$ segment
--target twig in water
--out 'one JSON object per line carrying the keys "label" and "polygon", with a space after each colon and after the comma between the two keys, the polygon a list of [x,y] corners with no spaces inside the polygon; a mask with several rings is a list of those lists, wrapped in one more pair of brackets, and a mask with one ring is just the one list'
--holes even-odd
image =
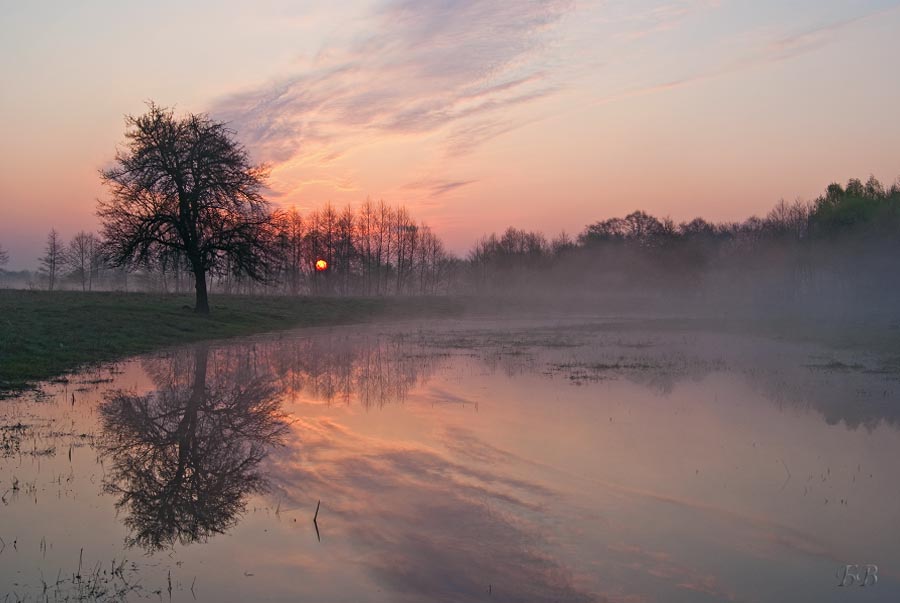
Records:
{"label": "twig in water", "polygon": [[315,512],[313,521],[318,541],[321,542],[321,539],[319,530],[317,522],[317,518],[320,506],[321,501],[319,500],[317,503],[316,511]]}
{"label": "twig in water", "polygon": [[790,480],[792,476],[787,466],[782,459],[779,459],[779,460],[785,469],[787,473],[787,477],[782,486],[779,492],[783,491]]}

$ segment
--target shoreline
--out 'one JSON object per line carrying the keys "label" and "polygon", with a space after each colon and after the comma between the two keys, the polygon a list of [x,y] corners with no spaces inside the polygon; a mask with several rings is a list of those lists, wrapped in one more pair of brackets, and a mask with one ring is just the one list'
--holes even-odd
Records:
{"label": "shoreline", "polygon": [[830,319],[779,315],[761,316],[689,316],[675,312],[668,316],[645,309],[626,313],[601,303],[568,307],[564,304],[545,304],[535,300],[454,296],[412,297],[318,297],[217,295],[211,298],[212,313],[199,316],[192,311],[193,296],[186,294],[11,290],[0,289],[0,399],[13,397],[36,386],[83,368],[183,344],[265,334],[297,328],[387,322],[405,319],[480,317],[485,318],[528,318],[601,313],[617,328],[726,332],[821,345],[877,355],[883,372],[900,373],[900,323],[895,319]]}
{"label": "shoreline", "polygon": [[406,318],[434,318],[460,316],[464,307],[461,301],[451,297],[350,298],[320,297],[216,295],[211,298],[211,314],[203,316],[193,313],[191,295],[105,292],[0,290],[0,399],[12,397],[35,387],[38,383],[61,377],[85,367],[181,344],[253,335],[303,327],[366,323],[375,320],[389,321]]}

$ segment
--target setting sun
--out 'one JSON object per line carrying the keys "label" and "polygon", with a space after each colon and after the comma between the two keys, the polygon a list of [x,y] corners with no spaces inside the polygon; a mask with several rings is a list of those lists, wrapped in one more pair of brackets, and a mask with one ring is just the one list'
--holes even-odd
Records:
{"label": "setting sun", "polygon": [[322,259],[318,259],[315,263],[315,267],[316,271],[321,272],[322,272],[328,269],[328,263],[326,260]]}

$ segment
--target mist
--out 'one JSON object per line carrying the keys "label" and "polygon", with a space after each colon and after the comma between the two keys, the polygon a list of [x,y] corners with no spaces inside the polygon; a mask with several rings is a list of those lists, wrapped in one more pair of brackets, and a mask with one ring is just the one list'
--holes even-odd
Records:
{"label": "mist", "polygon": [[[763,217],[750,217],[742,222],[712,223],[700,217],[680,224],[637,210],[625,216],[598,220],[574,235],[561,233],[554,236],[515,228],[481,237],[464,258],[454,257],[427,223],[417,222],[405,207],[370,201],[357,208],[327,206],[304,214],[295,209],[275,212],[266,246],[269,256],[264,279],[247,278],[225,261],[211,275],[210,290],[215,293],[269,295],[364,296],[445,296],[461,298],[469,310],[481,313],[493,311],[582,312],[732,318],[861,320],[894,318],[900,301],[900,268],[895,260],[900,249],[900,181],[887,188],[872,176],[865,182],[852,178],[846,185],[832,184],[814,201],[779,202]],[[95,235],[80,232],[68,243],[58,240],[45,254],[37,271],[0,272],[0,285],[9,288],[47,288],[52,269],[57,289],[140,291],[182,293],[191,290],[194,281],[185,257],[176,253],[158,254],[127,270],[110,265],[104,258],[104,242]]]}
{"label": "mist", "polygon": [[866,183],[853,179],[845,187],[834,183],[814,201],[779,202],[765,217],[751,217],[740,223],[712,223],[700,218],[678,224],[637,211],[625,216],[598,221],[574,237],[563,233],[550,240],[542,233],[511,229],[484,237],[467,257],[467,289],[506,307],[546,307],[565,311],[776,319],[859,319],[896,317],[899,299],[897,255],[900,248],[900,184],[886,189],[872,177]]}

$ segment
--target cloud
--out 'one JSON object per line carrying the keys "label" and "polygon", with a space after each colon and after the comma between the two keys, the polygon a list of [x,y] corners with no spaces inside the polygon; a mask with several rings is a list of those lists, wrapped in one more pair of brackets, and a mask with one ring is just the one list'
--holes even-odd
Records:
{"label": "cloud", "polygon": [[476,183],[478,180],[454,180],[432,179],[424,179],[408,183],[402,188],[415,191],[423,191],[430,197],[438,197],[466,186]]}
{"label": "cloud", "polygon": [[670,80],[636,88],[598,98],[595,104],[603,104],[680,88],[704,81],[735,73],[766,64],[786,61],[821,48],[836,40],[840,33],[863,21],[897,10],[897,5],[888,8],[838,20],[825,25],[810,28],[784,36],[762,45],[743,55],[706,70]]}
{"label": "cloud", "polygon": [[[632,24],[631,28],[625,29],[619,36],[625,39],[635,40],[655,34],[673,30],[680,26],[686,19],[702,11],[719,8],[721,3],[717,0],[679,0],[656,5],[646,9],[628,13],[620,18],[622,22]],[[629,4],[627,9],[631,12],[632,8]]]}
{"label": "cloud", "polygon": [[552,95],[558,90],[544,62],[549,32],[574,5],[573,0],[394,0],[381,4],[366,21],[366,33],[357,34],[349,44],[324,47],[309,69],[283,76],[261,86],[220,99],[210,108],[213,114],[230,122],[257,158],[277,164],[290,161],[292,165],[321,164],[323,156],[335,156],[384,136],[437,136],[451,153],[464,152],[517,126],[508,109]]}
{"label": "cloud", "polygon": [[896,6],[890,8],[851,17],[835,21],[826,25],[812,28],[789,35],[776,40],[767,46],[761,58],[774,61],[785,60],[816,50],[834,40],[839,33],[862,21],[867,20],[886,13],[897,8]]}

